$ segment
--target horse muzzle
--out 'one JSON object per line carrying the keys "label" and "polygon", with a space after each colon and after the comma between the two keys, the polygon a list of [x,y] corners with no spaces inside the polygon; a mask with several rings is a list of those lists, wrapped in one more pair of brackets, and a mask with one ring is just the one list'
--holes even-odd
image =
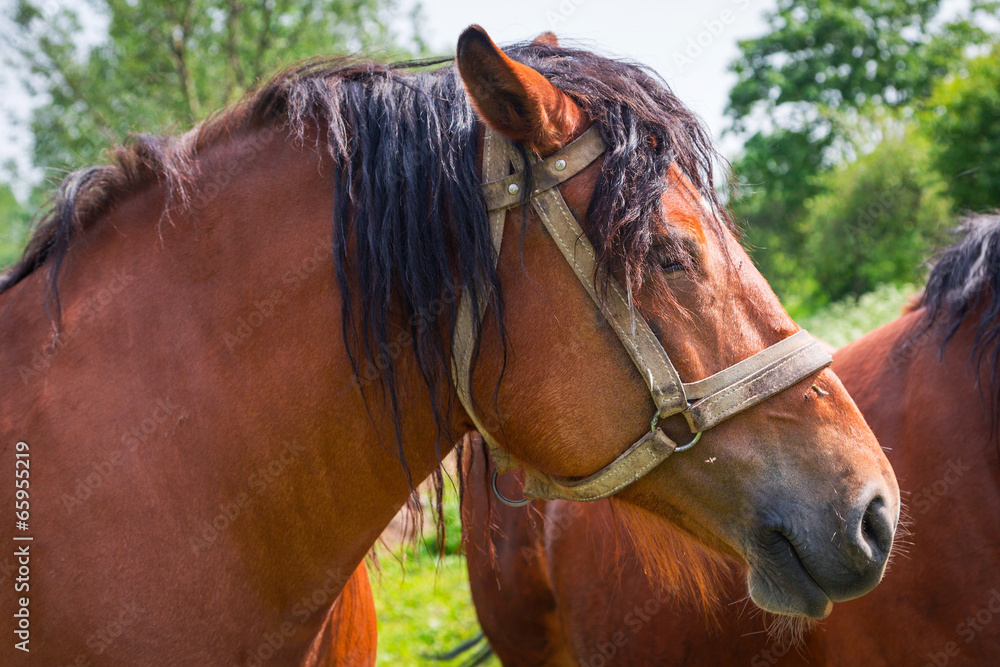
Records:
{"label": "horse muzzle", "polygon": [[778,512],[779,519],[770,522],[756,534],[744,552],[749,565],[748,582],[751,597],[756,604],[767,611],[787,615],[823,618],[831,612],[833,603],[847,601],[868,593],[878,585],[885,571],[892,545],[899,514],[898,504],[886,500],[893,497],[874,483],[864,488],[851,508],[834,512],[836,522],[827,521],[825,526],[811,526],[808,518],[803,517],[801,508]]}

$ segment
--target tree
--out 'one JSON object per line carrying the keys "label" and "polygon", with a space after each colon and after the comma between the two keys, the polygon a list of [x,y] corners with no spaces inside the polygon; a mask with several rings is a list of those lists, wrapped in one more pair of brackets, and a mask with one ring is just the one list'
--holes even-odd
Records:
{"label": "tree", "polygon": [[824,192],[806,201],[802,227],[806,241],[803,254],[809,261],[802,269],[823,289],[812,291],[812,307],[873,291],[879,284],[919,282],[918,271],[934,248],[944,242],[946,230],[955,225],[943,179],[929,165],[929,144],[912,130],[902,137],[886,139],[871,153],[822,177]]}
{"label": "tree", "polygon": [[984,43],[991,37],[974,20],[982,12],[996,11],[998,3],[973,0],[971,14],[937,26],[942,0],[779,0],[777,9],[766,15],[769,31],[764,36],[739,42],[741,54],[730,66],[738,81],[730,92],[727,113],[736,132],[745,132],[755,123],[764,122],[764,134],[779,129],[793,130],[807,142],[826,141],[831,148],[849,152],[852,147],[867,138],[857,134],[856,124],[866,117],[877,117],[883,109],[900,111],[909,116],[914,103],[929,96],[935,82],[962,60],[963,51],[968,45]]}
{"label": "tree", "polygon": [[928,109],[923,123],[928,135],[934,143],[932,153],[935,165],[947,181],[949,190],[958,209],[981,210],[1000,208],[1000,43],[987,54],[972,59],[956,73],[940,82],[927,105]]}
{"label": "tree", "polygon": [[[279,67],[307,56],[334,53],[376,52],[393,57],[406,53],[388,26],[396,7],[395,0],[214,0],[80,0],[79,9],[96,12],[107,18],[108,38],[85,54],[79,54],[80,13],[70,8],[54,9],[54,3],[19,0],[3,31],[12,38],[4,53],[9,64],[22,70],[28,90],[48,100],[35,111],[31,121],[36,166],[64,169],[95,163],[104,147],[122,140],[130,131],[161,132],[177,125],[188,126],[242,95],[246,90]],[[417,34],[410,48],[422,51],[423,45]],[[411,16],[415,35],[418,7]]]}
{"label": "tree", "polygon": [[793,130],[777,130],[770,134],[758,133],[750,137],[744,145],[743,156],[734,163],[734,171],[739,177],[731,204],[736,218],[747,225],[747,244],[756,263],[787,307],[794,307],[794,302],[817,287],[810,273],[802,271],[800,266],[806,241],[801,224],[804,202],[821,191],[824,186],[818,175],[823,172],[822,155],[827,141],[819,140],[815,142]]}
{"label": "tree", "polygon": [[731,131],[746,137],[743,153],[733,162],[739,188],[733,200],[736,216],[748,223],[748,241],[763,272],[783,298],[804,297],[807,291],[821,286],[803,278],[800,265],[813,259],[802,255],[807,241],[802,223],[806,202],[832,184],[823,174],[875,149],[886,133],[899,132],[934,89],[935,82],[962,62],[963,49],[991,38],[976,22],[980,14],[996,10],[997,3],[974,0],[968,14],[949,21],[941,21],[941,0],[778,0],[778,7],[766,16],[768,31],[764,36],[740,42],[741,54],[729,67],[737,76],[726,111],[732,122]]}

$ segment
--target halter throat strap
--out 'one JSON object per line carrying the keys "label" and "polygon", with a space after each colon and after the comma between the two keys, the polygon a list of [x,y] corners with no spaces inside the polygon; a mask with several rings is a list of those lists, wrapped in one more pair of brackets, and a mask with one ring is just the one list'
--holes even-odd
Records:
{"label": "halter throat strap", "polygon": [[[708,378],[685,384],[644,317],[633,309],[626,292],[614,278],[609,276],[607,291],[599,294],[594,281],[597,265],[596,252],[565,202],[557,186],[591,165],[606,149],[596,124],[563,148],[540,161],[529,156],[533,185],[529,200],[560,251],[616,333],[646,383],[656,408],[650,431],[601,470],[580,480],[550,475],[519,462],[498,444],[475,410],[471,390],[472,359],[485,309],[485,300],[475,314],[469,298],[461,297],[452,342],[452,370],[458,397],[490,449],[499,472],[518,467],[525,468],[525,498],[591,501],[611,496],[641,478],[675,452],[694,446],[701,432],[787,388],[833,362],[828,352],[803,330]],[[507,210],[521,204],[526,174],[517,170],[522,160],[511,142],[487,128],[483,148],[483,195],[487,206],[494,253],[494,264],[498,261]],[[688,444],[680,447],[657,425],[661,418],[683,413],[694,436]]]}

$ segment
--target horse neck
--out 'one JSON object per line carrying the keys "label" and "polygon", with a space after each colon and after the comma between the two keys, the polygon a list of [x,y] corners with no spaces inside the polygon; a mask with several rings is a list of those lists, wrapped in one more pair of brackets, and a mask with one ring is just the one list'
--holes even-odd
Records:
{"label": "horse neck", "polygon": [[[411,488],[429,475],[453,446],[447,437],[439,444],[431,400],[448,401],[448,397],[429,397],[407,338],[401,338],[395,361],[399,392],[399,441],[386,397],[377,378],[353,371],[342,337],[341,300],[329,251],[332,245],[333,169],[329,159],[309,136],[299,144],[289,137],[281,137],[232,188],[248,199],[240,211],[234,211],[228,201],[210,215],[229,227],[226,236],[238,240],[230,250],[230,288],[243,294],[232,300],[237,306],[230,331],[239,341],[227,338],[241,367],[267,373],[257,380],[263,405],[274,406],[267,419],[273,430],[275,418],[287,423],[287,431],[308,434],[317,466],[304,466],[298,478],[289,477],[286,493],[305,496],[313,507],[321,497],[325,509],[318,512],[320,533],[345,532],[334,540],[320,540],[338,546],[353,544],[349,568],[359,561],[410,494]],[[244,342],[238,330],[245,321],[252,329]],[[356,323],[365,300],[354,296]],[[264,321],[258,328],[250,319],[259,310]],[[406,331],[405,317],[393,323],[395,330]],[[268,314],[267,299],[274,303],[273,314]],[[407,477],[401,457],[410,471]]]}
{"label": "horse neck", "polygon": [[[413,483],[418,484],[439,465],[433,413],[410,350],[402,345],[398,360],[402,449],[397,451],[395,431],[377,384],[362,386],[354,375],[341,335],[340,300],[331,259],[333,168],[308,136],[300,142],[279,131],[242,144],[238,138],[207,150],[197,158],[201,181],[187,184],[188,206],[161,220],[166,186],[155,183],[122,202],[84,233],[71,252],[60,280],[66,343],[52,358],[44,382],[29,382],[22,403],[6,414],[39,413],[41,404],[77,405],[96,387],[107,389],[101,422],[126,430],[159,399],[175,407],[155,456],[170,448],[171,459],[191,462],[182,472],[175,464],[149,459],[159,478],[142,481],[153,491],[193,498],[178,524],[194,527],[243,497],[250,498],[246,522],[237,522],[224,536],[254,564],[249,576],[261,593],[278,601],[315,588],[324,572],[337,571],[341,586],[412,491],[399,456],[405,456]],[[4,340],[28,341],[39,350],[51,342],[51,329],[41,302],[45,272],[37,272],[14,290],[21,293],[2,320]],[[117,276],[125,276],[127,284],[95,312],[93,298]],[[65,424],[49,441],[63,440],[77,417],[50,419]],[[119,445],[93,439],[94,459]],[[21,387],[4,384],[5,400]],[[29,348],[17,351],[17,359],[31,359]],[[448,453],[452,443],[443,442],[440,455]]]}
{"label": "horse neck", "polygon": [[923,309],[916,309],[845,347],[835,355],[835,369],[882,444],[903,485],[914,493],[938,483],[947,475],[950,480],[960,473],[964,483],[976,477],[981,485],[994,488],[994,495],[1000,494],[1000,458],[998,454],[996,428],[996,393],[991,388],[993,366],[987,361],[978,366],[972,353],[980,314],[971,312],[942,350],[944,328],[939,325],[923,333]]}

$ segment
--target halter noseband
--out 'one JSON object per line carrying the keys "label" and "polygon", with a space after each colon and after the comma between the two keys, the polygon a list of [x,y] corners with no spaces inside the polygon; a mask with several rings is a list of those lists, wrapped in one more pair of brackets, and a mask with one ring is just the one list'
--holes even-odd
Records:
{"label": "halter noseband", "polygon": [[[550,475],[520,463],[498,445],[476,415],[471,394],[471,362],[476,343],[474,323],[483,321],[485,303],[473,314],[471,300],[462,296],[457,316],[452,347],[452,370],[459,399],[491,450],[497,469],[492,480],[495,493],[496,474],[519,466],[525,469],[524,498],[592,501],[611,496],[641,478],[675,452],[692,448],[705,430],[783,390],[832,363],[832,358],[815,339],[803,330],[714,375],[692,383],[684,383],[644,317],[632,309],[623,287],[611,276],[606,296],[599,296],[593,280],[597,261],[593,248],[556,186],[594,162],[606,149],[596,124],[570,143],[542,161],[531,158],[534,189],[530,195],[531,203],[568,263],[613,328],[647,384],[656,408],[649,432],[601,470],[583,479],[569,479]],[[484,137],[483,192],[489,214],[494,260],[498,261],[507,210],[520,204],[525,181],[523,172],[507,175],[520,159],[512,143],[488,128]],[[694,436],[680,447],[658,427],[659,420],[679,413],[685,417]],[[507,500],[497,492],[498,498],[509,504],[524,504]]]}

